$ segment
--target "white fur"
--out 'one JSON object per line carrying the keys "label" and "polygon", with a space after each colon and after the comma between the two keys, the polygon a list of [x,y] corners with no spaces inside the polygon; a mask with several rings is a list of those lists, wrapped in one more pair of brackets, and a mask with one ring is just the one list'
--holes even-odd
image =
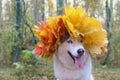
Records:
{"label": "white fur", "polygon": [[[93,80],[92,73],[92,63],[91,58],[89,54],[84,48],[81,42],[77,40],[70,38],[68,39],[70,39],[74,42],[71,44],[66,41],[61,44],[58,48],[59,49],[55,51],[57,52],[53,55],[54,68],[54,72],[55,76],[57,79],[58,80]],[[77,51],[79,48],[83,48],[85,51],[85,53],[81,58],[83,62],[83,66],[81,68],[77,68],[74,64],[73,58],[72,60],[71,58],[67,51],[69,50],[72,54],[72,55],[77,56]]]}

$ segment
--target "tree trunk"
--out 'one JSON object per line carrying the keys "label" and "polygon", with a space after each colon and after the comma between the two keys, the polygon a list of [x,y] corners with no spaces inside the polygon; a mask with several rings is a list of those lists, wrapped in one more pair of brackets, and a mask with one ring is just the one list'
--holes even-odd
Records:
{"label": "tree trunk", "polygon": [[35,0],[33,1],[34,3],[34,24],[37,25],[38,25],[39,15],[37,2],[39,1]]}
{"label": "tree trunk", "polygon": [[[44,6],[42,6],[42,20],[44,20],[45,16],[44,10],[45,10]],[[44,0],[42,0],[42,5],[46,4],[45,3]]]}
{"label": "tree trunk", "polygon": [[0,27],[2,27],[2,0],[0,0]]}
{"label": "tree trunk", "polygon": [[64,6],[64,0],[57,0],[57,15],[59,15],[63,14]]}
{"label": "tree trunk", "polygon": [[105,64],[109,65],[111,52],[112,52],[111,49],[112,51],[111,46],[111,42],[112,44],[111,40],[112,32],[111,33],[112,21],[112,0],[110,0],[110,6],[108,6],[109,4],[108,0],[106,0],[106,24],[108,35],[108,42],[109,40],[108,47],[108,52],[107,52],[105,60],[103,64],[104,66]]}
{"label": "tree trunk", "polygon": [[73,0],[73,4],[75,8],[76,6],[76,0]]}
{"label": "tree trunk", "polygon": [[89,4],[88,0],[87,2],[86,0],[85,8],[85,12],[88,12]]}
{"label": "tree trunk", "polygon": [[22,39],[22,35],[20,30],[22,17],[22,0],[16,0],[16,27],[15,25],[16,30],[18,33],[16,38],[14,42],[15,42],[15,45],[13,46],[12,55],[12,61],[15,62],[19,61],[19,57],[21,53],[22,41],[23,43]]}

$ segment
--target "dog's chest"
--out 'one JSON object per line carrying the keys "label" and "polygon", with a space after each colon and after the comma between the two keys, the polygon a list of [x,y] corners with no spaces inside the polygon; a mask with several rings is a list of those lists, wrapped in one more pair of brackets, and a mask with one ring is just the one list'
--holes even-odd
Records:
{"label": "dog's chest", "polygon": [[75,71],[71,70],[62,70],[62,69],[57,73],[55,73],[55,76],[60,80],[87,80],[88,76],[87,77],[87,72],[85,76],[84,73],[85,73],[84,70],[73,70]]}

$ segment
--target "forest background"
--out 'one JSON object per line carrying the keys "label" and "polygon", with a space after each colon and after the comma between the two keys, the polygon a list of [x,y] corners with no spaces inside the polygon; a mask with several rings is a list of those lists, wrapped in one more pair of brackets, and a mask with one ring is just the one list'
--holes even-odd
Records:
{"label": "forest background", "polygon": [[0,0],[0,80],[55,80],[53,73],[53,70],[52,61],[48,62],[45,58],[41,58],[34,54],[34,47],[38,40],[37,39],[34,35],[33,26],[36,25],[40,25],[39,22],[43,20],[47,20],[48,16],[56,16],[64,13],[64,4],[69,7],[70,6],[78,7],[81,6],[83,7],[85,12],[88,12],[90,17],[95,17],[100,20],[103,27],[107,30],[108,34],[108,38],[109,42],[108,47],[108,52],[104,54],[100,55],[98,55],[96,60],[93,60],[94,67],[93,68],[93,73],[95,77],[96,80],[120,80],[120,59],[120,9],[119,11],[120,5],[120,0]]}

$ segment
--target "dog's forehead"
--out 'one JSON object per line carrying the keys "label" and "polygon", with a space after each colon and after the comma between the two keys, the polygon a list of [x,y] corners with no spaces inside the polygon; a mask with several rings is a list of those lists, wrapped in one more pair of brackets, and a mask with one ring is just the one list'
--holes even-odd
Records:
{"label": "dog's forehead", "polygon": [[66,35],[62,37],[61,40],[62,43],[66,41],[66,40],[70,38],[70,36],[68,35]]}
{"label": "dog's forehead", "polygon": [[68,40],[78,41],[76,42],[80,41],[79,42],[83,39],[81,37],[77,38],[75,38],[69,37]]}
{"label": "dog's forehead", "polygon": [[66,41],[67,40],[81,41],[83,38],[83,36],[81,36],[74,38],[69,36],[69,35],[65,35],[67,36],[62,37],[61,41],[62,43]]}

